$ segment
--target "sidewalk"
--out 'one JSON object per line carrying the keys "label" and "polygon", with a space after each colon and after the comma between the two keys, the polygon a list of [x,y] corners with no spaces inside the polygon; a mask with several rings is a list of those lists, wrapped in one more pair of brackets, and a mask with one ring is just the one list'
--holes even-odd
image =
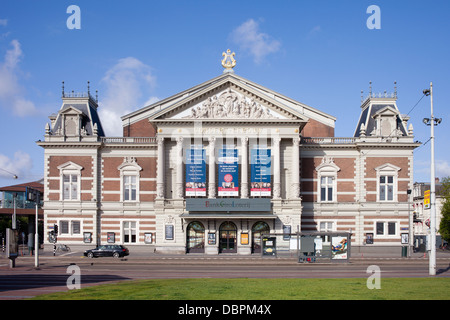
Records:
{"label": "sidewalk", "polygon": [[[54,257],[52,252],[40,250],[39,255],[39,264],[61,264],[80,263],[99,264],[122,263],[150,264],[161,263],[188,264],[197,263],[246,264],[250,263],[267,264],[299,264],[296,254],[283,254],[275,256],[263,256],[259,254],[246,255],[228,254],[211,255],[203,254],[170,254],[156,253],[139,250],[133,251],[131,248],[130,255],[122,258],[103,257],[90,259],[83,256],[83,251],[74,251],[63,253],[57,253]],[[429,263],[429,254],[420,252],[412,253],[410,257],[401,257],[401,253],[397,254],[392,252],[390,253],[353,253],[349,259],[342,261],[326,259],[318,259],[317,263],[365,263],[369,262],[386,263]],[[19,256],[16,261],[16,266],[22,262],[28,265],[34,265],[35,257],[28,255]],[[436,256],[437,262],[450,262],[450,251],[437,251]],[[0,265],[8,264],[8,260],[4,253],[0,252]]]}

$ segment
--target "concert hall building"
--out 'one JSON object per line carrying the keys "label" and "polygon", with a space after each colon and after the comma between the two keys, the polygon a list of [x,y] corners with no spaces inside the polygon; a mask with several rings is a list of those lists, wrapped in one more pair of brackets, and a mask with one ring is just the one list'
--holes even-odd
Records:
{"label": "concert hall building", "polygon": [[418,145],[414,140],[412,125],[407,123],[408,118],[400,113],[396,103],[396,93],[375,95],[371,92],[354,111],[361,114],[352,137],[334,137],[335,117],[278,93],[237,75],[226,60],[224,72],[217,77],[126,115],[122,117],[123,137],[106,137],[97,111],[98,101],[89,94],[62,93],[62,106],[46,126],[44,140],[36,143],[44,149],[44,216],[45,244],[52,247],[47,235],[58,224],[58,243],[90,248],[96,245],[123,244],[129,248],[163,253],[248,254],[261,252],[261,234],[274,234],[277,238],[277,246],[289,248],[289,235],[320,231],[349,232],[353,252],[399,249],[412,239],[407,190],[413,189],[413,151]]}

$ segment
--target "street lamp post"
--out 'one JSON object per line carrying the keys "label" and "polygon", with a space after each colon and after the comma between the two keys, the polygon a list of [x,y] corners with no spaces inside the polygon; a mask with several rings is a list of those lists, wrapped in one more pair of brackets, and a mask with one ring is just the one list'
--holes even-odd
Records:
{"label": "street lamp post", "polygon": [[38,208],[40,200],[40,197],[38,192],[36,192],[36,196],[35,217],[35,268],[38,268],[39,266],[39,244],[38,225]]}
{"label": "street lamp post", "polygon": [[429,266],[429,275],[436,275],[436,208],[435,185],[435,170],[434,147],[434,126],[438,125],[442,120],[441,118],[434,118],[433,107],[433,94],[432,81],[430,84],[430,89],[423,90],[423,92],[426,96],[430,95],[431,109],[431,119],[426,118],[422,120],[424,123],[431,126],[430,143],[431,141],[431,159],[430,192],[430,243]]}

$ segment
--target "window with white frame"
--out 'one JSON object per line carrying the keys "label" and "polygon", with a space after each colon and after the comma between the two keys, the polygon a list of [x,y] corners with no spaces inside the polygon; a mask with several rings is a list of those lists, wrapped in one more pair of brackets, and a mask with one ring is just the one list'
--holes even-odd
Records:
{"label": "window with white frame", "polygon": [[334,222],[332,221],[321,221],[319,224],[319,231],[323,232],[327,232],[334,231]]}
{"label": "window with white frame", "polygon": [[330,202],[334,200],[333,197],[334,181],[334,177],[330,176],[322,176],[320,182],[320,201],[323,202],[329,201]]}
{"label": "window with white frame", "polygon": [[137,242],[136,233],[137,235],[137,230],[136,225],[137,225],[136,221],[123,221],[123,243],[135,243]]}
{"label": "window with white frame", "polygon": [[397,222],[395,221],[377,221],[375,227],[376,235],[379,236],[396,236],[397,234]]}
{"label": "window with white frame", "polygon": [[63,164],[57,167],[60,171],[60,199],[63,201],[73,201],[80,200],[80,196],[81,192],[80,187],[81,173],[82,167],[74,163],[69,161],[69,162]]}
{"label": "window with white frame", "polygon": [[394,177],[390,175],[383,175],[379,177],[379,200],[382,201],[392,201],[394,196],[394,182],[393,184]]}
{"label": "window with white frame", "polygon": [[123,163],[117,168],[120,170],[121,184],[121,201],[125,202],[127,201],[132,202],[139,201],[139,191],[140,185],[139,181],[141,168],[137,163],[135,157],[125,157]]}
{"label": "window with white frame", "polygon": [[402,169],[398,167],[388,163],[374,169],[377,171],[377,201],[384,202],[393,202],[397,201],[398,172]]}
{"label": "window with white frame", "polygon": [[136,183],[137,179],[136,175],[124,175],[123,178],[123,200],[126,201],[135,201],[137,200],[136,195]]}
{"label": "window with white frame", "polygon": [[81,221],[79,220],[60,220],[59,223],[59,228],[58,230],[60,235],[72,236],[75,235],[81,235]]}
{"label": "window with white frame", "polygon": [[340,169],[334,162],[333,158],[328,156],[324,156],[322,160],[321,164],[316,167],[318,183],[317,184],[317,202],[337,202],[337,174]]}
{"label": "window with white frame", "polygon": [[77,200],[78,198],[78,190],[79,186],[78,179],[78,175],[76,174],[63,174],[63,200]]}

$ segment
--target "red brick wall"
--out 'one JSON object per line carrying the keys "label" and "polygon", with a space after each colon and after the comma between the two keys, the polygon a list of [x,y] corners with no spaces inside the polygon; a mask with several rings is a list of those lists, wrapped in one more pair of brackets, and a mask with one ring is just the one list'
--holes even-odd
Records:
{"label": "red brick wall", "polygon": [[334,128],[326,125],[317,121],[313,119],[310,119],[306,125],[304,127],[301,133],[303,137],[334,137]]}
{"label": "red brick wall", "polygon": [[126,137],[152,137],[156,136],[156,132],[154,126],[150,123],[148,119],[144,119],[124,127],[123,130],[123,136]]}
{"label": "red brick wall", "polygon": [[59,177],[60,172],[57,167],[65,163],[70,161],[74,163],[83,167],[81,171],[82,177],[93,177],[92,166],[93,160],[91,156],[49,156],[49,177]]}
{"label": "red brick wall", "polygon": [[376,172],[375,168],[385,164],[389,163],[396,166],[401,168],[398,173],[398,178],[409,178],[409,162],[407,157],[367,157],[366,160],[366,178],[376,178]]}
{"label": "red brick wall", "polygon": [[[81,174],[81,178],[93,178],[88,180],[81,180],[80,185],[81,191],[91,191],[93,187],[94,180],[93,169],[92,170],[93,162],[93,158],[90,156],[50,156],[48,161],[49,169],[49,178],[58,178],[54,179],[48,180],[48,194],[49,200],[54,201],[60,201],[60,172],[58,168],[61,165],[70,161],[82,167]],[[92,201],[92,193],[85,193],[81,192],[81,201]]]}
{"label": "red brick wall", "polygon": [[[339,181],[339,179],[354,179],[355,169],[355,158],[333,158],[335,164],[341,169],[337,173],[337,192],[353,192],[356,190],[355,183],[351,181]],[[318,177],[316,169],[322,162],[322,157],[316,158],[301,158],[301,192],[317,192],[317,180],[313,181],[306,181],[302,179],[317,179]],[[355,201],[355,195],[338,195],[338,202],[351,202]],[[304,202],[313,202],[317,201],[316,196],[311,194],[302,195]]]}

